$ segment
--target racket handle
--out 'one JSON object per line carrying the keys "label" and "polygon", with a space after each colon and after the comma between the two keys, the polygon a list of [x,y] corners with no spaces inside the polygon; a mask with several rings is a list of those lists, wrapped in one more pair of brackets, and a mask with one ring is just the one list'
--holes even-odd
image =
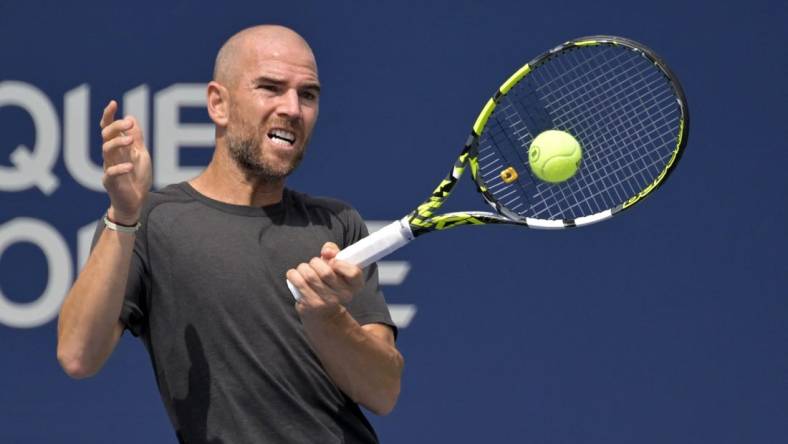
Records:
{"label": "racket handle", "polygon": [[[395,221],[375,232],[340,251],[337,255],[336,258],[364,268],[402,247],[414,238],[406,217],[400,220]],[[296,300],[301,298],[300,292],[287,279],[287,285]]]}

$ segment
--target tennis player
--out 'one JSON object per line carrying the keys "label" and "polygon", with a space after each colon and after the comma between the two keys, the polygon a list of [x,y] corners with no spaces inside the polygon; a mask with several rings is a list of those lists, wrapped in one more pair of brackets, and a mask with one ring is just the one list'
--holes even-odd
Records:
{"label": "tennis player", "polygon": [[[111,100],[101,119],[106,190],[111,204],[96,234],[91,256],[65,300],[58,323],[58,358],[66,373],[75,378],[89,377],[100,371],[125,329],[141,339],[150,354],[160,395],[181,443],[376,443],[375,433],[358,404],[380,415],[391,412],[399,395],[403,360],[395,345],[396,330],[378,286],[377,267],[363,269],[333,258],[339,250],[368,234],[358,212],[338,200],[311,197],[285,187],[286,178],[300,163],[318,117],[320,86],[314,54],[301,36],[282,26],[265,25],[246,29],[229,38],[217,55],[213,79],[207,87],[207,110],[215,125],[215,151],[209,166],[195,179],[151,192],[151,160],[134,117],[116,119],[117,103]],[[286,285],[285,277],[304,295],[296,304]]]}

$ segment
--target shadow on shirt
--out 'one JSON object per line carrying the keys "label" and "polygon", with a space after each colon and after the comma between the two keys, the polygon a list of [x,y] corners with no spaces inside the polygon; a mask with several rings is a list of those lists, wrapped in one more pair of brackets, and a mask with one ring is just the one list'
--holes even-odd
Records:
{"label": "shadow on shirt", "polygon": [[209,365],[200,339],[194,326],[188,325],[185,330],[185,341],[190,363],[191,363],[188,374],[188,393],[185,399],[175,399],[173,405],[180,429],[175,432],[181,444],[226,444],[220,439],[209,440],[207,436],[207,430],[208,412],[210,404],[210,386],[211,374]]}

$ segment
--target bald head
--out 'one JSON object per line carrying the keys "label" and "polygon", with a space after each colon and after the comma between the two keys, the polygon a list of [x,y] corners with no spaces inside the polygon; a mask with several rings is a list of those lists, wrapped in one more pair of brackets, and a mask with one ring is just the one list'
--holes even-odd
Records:
{"label": "bald head", "polygon": [[287,57],[295,57],[305,64],[311,64],[315,72],[317,71],[316,63],[311,49],[306,41],[301,36],[291,29],[277,25],[260,25],[244,29],[227,40],[218,53],[216,58],[213,75],[215,81],[229,87],[234,86],[238,79],[241,67],[249,66],[245,62],[254,58],[258,53],[262,51],[274,56]]}

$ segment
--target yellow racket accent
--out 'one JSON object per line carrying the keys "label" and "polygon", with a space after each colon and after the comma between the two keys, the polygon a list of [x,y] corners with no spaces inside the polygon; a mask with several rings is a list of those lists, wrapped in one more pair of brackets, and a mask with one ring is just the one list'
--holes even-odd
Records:
{"label": "yellow racket accent", "polygon": [[501,95],[504,95],[508,93],[510,89],[526,75],[530,72],[531,68],[529,64],[526,64],[513,74],[509,79],[504,82],[500,88]]}
{"label": "yellow racket accent", "polygon": [[455,213],[447,215],[438,216],[433,219],[434,229],[441,230],[460,225],[472,224],[473,225],[479,225],[484,224],[484,222],[468,214],[462,213]]}
{"label": "yellow racket accent", "polygon": [[622,208],[627,208],[640,200],[647,195],[662,182],[674,163],[678,155],[683,139],[684,119],[679,119],[679,129],[676,147],[672,154],[672,155],[667,164],[654,181],[635,196],[631,198],[623,204]]}
{"label": "yellow racket accent", "polygon": [[488,100],[473,126],[473,130],[477,136],[480,135],[490,115],[496,106],[496,103],[492,98]]}

